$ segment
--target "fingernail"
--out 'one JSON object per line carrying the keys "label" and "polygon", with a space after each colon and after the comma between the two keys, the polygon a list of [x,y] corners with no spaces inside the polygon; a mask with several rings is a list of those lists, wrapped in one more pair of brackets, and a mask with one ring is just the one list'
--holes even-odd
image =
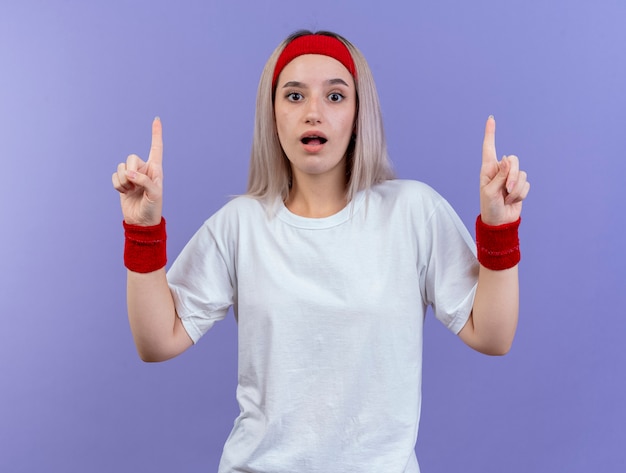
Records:
{"label": "fingernail", "polygon": [[155,116],[154,120],[156,121],[160,121],[160,117],[159,116]]}
{"label": "fingernail", "polygon": [[496,120],[495,119],[494,115],[489,115],[488,119],[489,118],[492,119]]}
{"label": "fingernail", "polygon": [[510,182],[509,184],[508,182],[506,189],[509,194],[511,193],[515,186],[516,182]]}
{"label": "fingernail", "polygon": [[129,171],[131,170],[127,171],[127,177],[130,179],[135,179],[137,174],[135,171]]}

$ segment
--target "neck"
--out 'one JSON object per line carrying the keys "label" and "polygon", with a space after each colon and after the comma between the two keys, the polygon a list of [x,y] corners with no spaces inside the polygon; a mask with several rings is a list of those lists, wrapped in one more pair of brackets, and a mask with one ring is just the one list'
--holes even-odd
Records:
{"label": "neck", "polygon": [[293,213],[300,216],[312,218],[321,218],[330,216],[335,214],[341,210],[347,205],[346,196],[346,184],[345,173],[331,179],[329,177],[315,176],[297,177],[294,173],[292,186],[288,198],[285,203],[286,207]]}

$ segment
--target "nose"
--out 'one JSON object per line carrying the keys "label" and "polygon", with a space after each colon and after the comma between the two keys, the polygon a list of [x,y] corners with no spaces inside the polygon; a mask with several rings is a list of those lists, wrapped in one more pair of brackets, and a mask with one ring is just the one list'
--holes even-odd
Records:
{"label": "nose", "polygon": [[321,106],[321,100],[313,95],[307,102],[305,113],[305,122],[309,124],[314,124],[321,123],[322,119]]}

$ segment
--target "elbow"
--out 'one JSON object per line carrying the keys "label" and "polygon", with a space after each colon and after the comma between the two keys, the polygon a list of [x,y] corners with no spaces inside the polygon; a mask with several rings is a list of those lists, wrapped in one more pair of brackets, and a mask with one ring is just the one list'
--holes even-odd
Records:
{"label": "elbow", "polygon": [[510,347],[502,349],[497,349],[485,351],[483,353],[489,356],[497,357],[501,357],[507,355],[510,351]]}
{"label": "elbow", "polygon": [[165,361],[153,356],[145,355],[140,354],[139,357],[142,362],[147,363],[157,363],[163,361]]}
{"label": "elbow", "polygon": [[182,353],[193,344],[193,340],[189,337],[185,331],[180,331],[173,336],[165,338],[161,337],[157,339],[146,337],[135,337],[135,346],[139,357],[143,362],[152,363],[163,362],[174,358]]}
{"label": "elbow", "polygon": [[163,361],[163,360],[153,354],[149,353],[144,353],[140,351],[138,351],[138,353],[140,360],[146,363],[157,363]]}
{"label": "elbow", "polygon": [[471,348],[479,353],[491,356],[504,356],[510,352],[513,342],[515,334],[515,328],[503,330],[479,330],[475,327],[473,317],[471,317],[459,333],[460,338]]}
{"label": "elbow", "polygon": [[507,355],[510,351],[512,347],[513,340],[506,340],[504,341],[500,341],[497,343],[493,343],[485,346],[479,349],[480,352],[489,356],[499,357]]}
{"label": "elbow", "polygon": [[137,352],[140,360],[146,363],[156,363],[166,361],[172,357],[160,352],[139,347],[137,347]]}

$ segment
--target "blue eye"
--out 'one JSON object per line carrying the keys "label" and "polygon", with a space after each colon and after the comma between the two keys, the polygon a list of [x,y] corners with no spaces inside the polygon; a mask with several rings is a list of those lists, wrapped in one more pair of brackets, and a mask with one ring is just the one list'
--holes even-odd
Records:
{"label": "blue eye", "polygon": [[338,93],[331,93],[328,97],[328,99],[332,102],[339,102],[343,100],[344,98],[344,96],[342,94]]}

